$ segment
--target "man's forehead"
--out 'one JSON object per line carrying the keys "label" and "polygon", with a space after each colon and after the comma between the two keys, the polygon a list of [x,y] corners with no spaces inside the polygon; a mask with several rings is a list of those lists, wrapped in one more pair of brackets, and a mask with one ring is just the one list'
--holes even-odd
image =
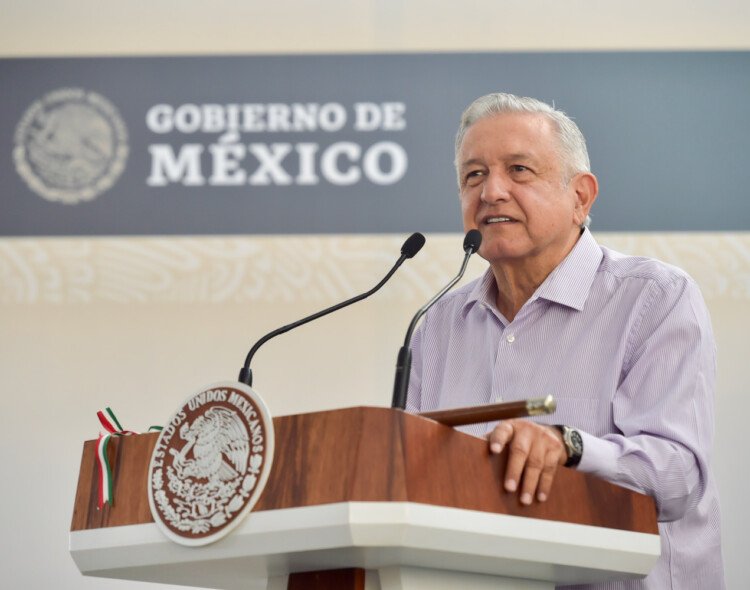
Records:
{"label": "man's forehead", "polygon": [[555,129],[554,124],[547,116],[541,113],[512,112],[489,115],[478,120],[468,128],[464,140],[465,144],[466,139],[479,134],[488,132],[497,134],[498,139],[505,137],[523,137],[545,139],[553,138]]}
{"label": "man's forehead", "polygon": [[542,113],[520,113],[512,112],[492,115],[482,118],[469,127],[461,144],[459,162],[466,163],[481,157],[477,152],[488,148],[497,151],[496,155],[505,159],[538,158],[549,152],[555,152],[557,148],[557,138],[553,122]]}

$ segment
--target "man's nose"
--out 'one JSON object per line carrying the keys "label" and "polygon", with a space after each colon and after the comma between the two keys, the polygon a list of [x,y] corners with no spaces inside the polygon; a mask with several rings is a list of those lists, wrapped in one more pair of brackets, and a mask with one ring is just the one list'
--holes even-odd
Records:
{"label": "man's nose", "polygon": [[481,198],[488,203],[493,203],[502,201],[506,201],[510,199],[510,179],[505,175],[499,172],[489,172],[483,187]]}

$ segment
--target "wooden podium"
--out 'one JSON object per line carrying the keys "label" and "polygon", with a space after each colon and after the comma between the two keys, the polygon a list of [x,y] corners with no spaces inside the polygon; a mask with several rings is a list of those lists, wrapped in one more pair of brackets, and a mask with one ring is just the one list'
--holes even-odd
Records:
{"label": "wooden podium", "polygon": [[167,539],[153,522],[147,498],[147,474],[157,433],[117,438],[110,442],[110,460],[114,475],[114,506],[97,510],[95,441],[85,442],[70,536],[70,553],[84,575],[223,589],[313,589],[406,590],[412,588],[449,589],[549,589],[559,585],[645,576],[659,557],[660,543],[652,499],[563,467],[559,470],[548,502],[527,507],[501,488],[507,455],[491,456],[484,441],[423,418],[388,408],[359,407],[274,418],[275,450],[271,475],[253,511],[231,534],[211,545],[186,548]]}

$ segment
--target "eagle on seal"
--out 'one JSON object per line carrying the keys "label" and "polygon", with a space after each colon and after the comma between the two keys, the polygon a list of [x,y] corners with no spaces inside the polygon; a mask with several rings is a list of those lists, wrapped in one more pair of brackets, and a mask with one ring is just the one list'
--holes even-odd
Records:
{"label": "eagle on seal", "polygon": [[[249,437],[241,419],[236,412],[220,406],[213,406],[190,424],[184,424],[180,430],[180,437],[189,442],[178,452],[173,449],[169,450],[175,457],[173,465],[180,479],[188,477],[207,479],[212,483],[228,481],[245,472],[249,453]],[[189,460],[188,453],[192,450],[192,456]]]}

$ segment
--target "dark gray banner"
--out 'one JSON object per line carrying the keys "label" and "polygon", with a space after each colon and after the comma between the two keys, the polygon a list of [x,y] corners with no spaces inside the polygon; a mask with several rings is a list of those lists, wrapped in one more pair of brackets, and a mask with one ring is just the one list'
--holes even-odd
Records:
{"label": "dark gray banner", "polygon": [[390,233],[461,231],[452,148],[459,113],[477,96],[494,91],[508,91],[552,102],[575,118],[587,137],[593,170],[600,180],[600,196],[592,212],[595,231],[750,230],[748,195],[750,140],[750,53],[744,52],[640,53],[541,53],[26,59],[0,59],[0,236],[241,234]]}

